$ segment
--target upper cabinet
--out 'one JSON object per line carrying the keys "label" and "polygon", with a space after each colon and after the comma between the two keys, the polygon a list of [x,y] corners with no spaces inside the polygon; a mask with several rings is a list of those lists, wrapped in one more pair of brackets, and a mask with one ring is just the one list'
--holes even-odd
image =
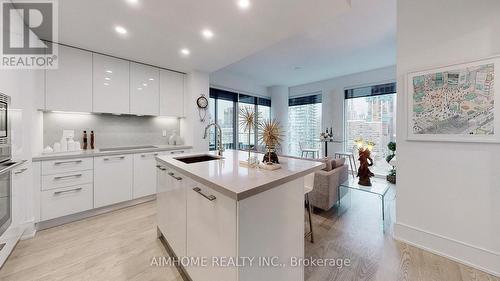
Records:
{"label": "upper cabinet", "polygon": [[136,63],[130,63],[130,113],[144,115],[159,115],[159,69],[154,67]]}
{"label": "upper cabinet", "polygon": [[0,91],[11,95],[13,108],[17,107],[21,108],[21,97],[28,92],[34,92],[30,97],[35,100],[36,109],[82,112],[125,114],[184,117],[184,107],[185,75],[180,73],[97,53],[63,45],[58,46],[58,68],[56,69],[34,71],[30,70],[23,71],[29,76],[33,76],[36,80],[39,91],[32,91],[19,86],[19,80],[25,81],[25,77],[16,79],[19,75],[12,75],[12,71],[0,71],[0,82],[5,81],[7,86],[0,87]]}
{"label": "upper cabinet", "polygon": [[67,111],[92,112],[92,53],[78,49],[59,45],[58,64],[58,68],[53,70],[46,70],[45,80],[46,90],[45,110],[63,110]]}
{"label": "upper cabinet", "polygon": [[93,112],[104,113],[109,113],[124,114],[130,113],[130,104],[129,81],[130,72],[129,69],[129,61],[93,53]]}
{"label": "upper cabinet", "polygon": [[160,70],[160,115],[165,116],[171,116],[184,117],[184,74],[171,71],[164,70]]}

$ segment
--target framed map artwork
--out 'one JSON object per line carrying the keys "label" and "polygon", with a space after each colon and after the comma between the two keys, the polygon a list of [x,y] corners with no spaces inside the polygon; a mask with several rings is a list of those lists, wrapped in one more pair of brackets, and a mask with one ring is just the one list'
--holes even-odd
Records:
{"label": "framed map artwork", "polygon": [[452,65],[435,69],[408,73],[407,77],[408,105],[408,140],[434,141],[477,142],[500,142],[500,91],[495,83],[495,73],[500,66],[500,56],[467,63]]}

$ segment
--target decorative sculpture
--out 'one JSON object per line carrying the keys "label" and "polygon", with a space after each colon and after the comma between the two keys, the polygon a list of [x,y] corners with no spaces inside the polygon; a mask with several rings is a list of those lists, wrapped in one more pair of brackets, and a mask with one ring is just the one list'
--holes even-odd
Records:
{"label": "decorative sculpture", "polygon": [[362,139],[358,139],[356,142],[358,149],[360,165],[357,175],[359,178],[358,184],[365,186],[372,186],[370,178],[375,175],[370,171],[369,167],[373,166],[373,160],[370,156],[372,148],[375,144],[372,142],[368,142],[366,148]]}
{"label": "decorative sculpture", "polygon": [[256,127],[256,125],[259,114],[257,113],[251,108],[247,106],[243,106],[245,107],[240,108],[239,116],[239,120],[240,127],[243,131],[248,133],[248,157],[246,161],[241,161],[239,162],[245,165],[250,166],[258,165],[258,161],[257,157],[251,157],[251,134]]}
{"label": "decorative sculpture", "polygon": [[266,152],[265,156],[263,160],[264,166],[273,166],[276,168],[280,168],[279,161],[278,157],[275,150],[282,141],[282,131],[279,122],[275,120],[265,120],[259,124],[262,133],[259,140],[266,145]]}

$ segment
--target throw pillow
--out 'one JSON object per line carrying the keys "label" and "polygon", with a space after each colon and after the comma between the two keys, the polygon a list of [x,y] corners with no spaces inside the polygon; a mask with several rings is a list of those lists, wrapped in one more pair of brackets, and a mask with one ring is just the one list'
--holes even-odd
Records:
{"label": "throw pillow", "polygon": [[332,169],[336,169],[335,168],[343,166],[345,163],[345,158],[336,158],[338,159],[333,159],[331,162]]}
{"label": "throw pillow", "polygon": [[325,157],[319,160],[324,163],[326,166],[326,167],[322,169],[325,171],[331,171],[333,169],[332,162],[332,157]]}

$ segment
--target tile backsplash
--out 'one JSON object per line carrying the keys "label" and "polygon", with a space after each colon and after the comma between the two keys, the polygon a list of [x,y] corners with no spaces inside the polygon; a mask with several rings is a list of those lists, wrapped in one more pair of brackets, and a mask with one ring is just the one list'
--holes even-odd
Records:
{"label": "tile backsplash", "polygon": [[[176,117],[161,117],[141,116],[100,114],[67,113],[43,112],[43,138],[44,148],[48,145],[53,146],[55,142],[59,142],[62,136],[63,130],[75,130],[75,140],[83,143],[83,131],[87,130],[90,143],[90,130],[94,130],[96,148],[100,148],[122,146],[167,144],[170,136],[175,129],[179,135],[180,126],[179,121]],[[162,133],[165,129],[168,135],[163,138]]]}

